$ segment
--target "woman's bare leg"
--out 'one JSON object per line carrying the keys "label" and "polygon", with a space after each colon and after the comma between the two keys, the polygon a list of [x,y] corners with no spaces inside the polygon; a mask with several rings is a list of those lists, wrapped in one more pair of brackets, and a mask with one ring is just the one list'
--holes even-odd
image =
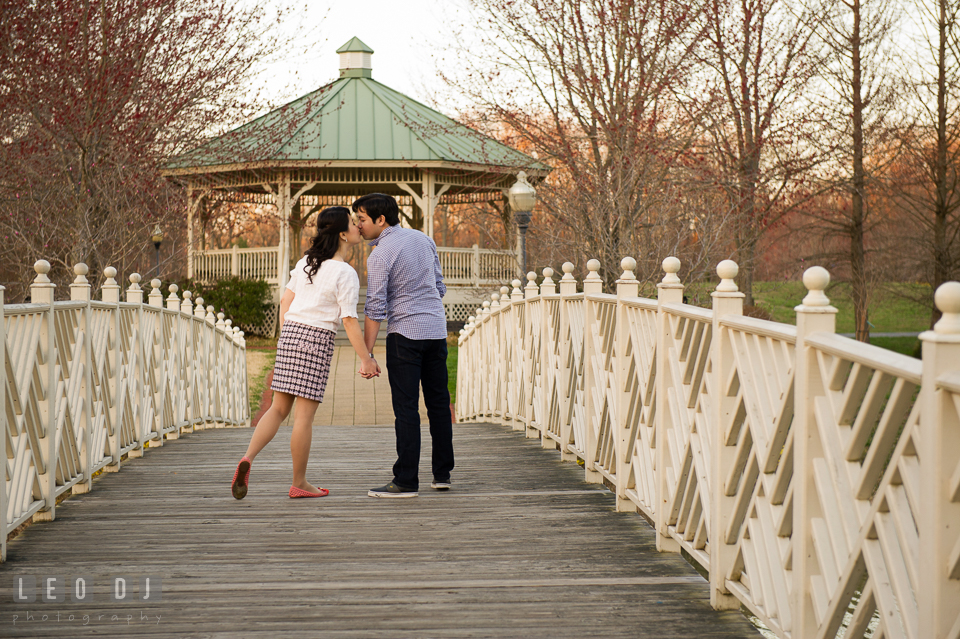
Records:
{"label": "woman's bare leg", "polygon": [[302,398],[297,398],[294,410],[294,421],[290,444],[293,466],[293,480],[292,485],[303,490],[314,493],[318,489],[306,481],[306,472],[312,439],[312,424],[319,402]]}
{"label": "woman's bare leg", "polygon": [[257,424],[245,455],[252,461],[256,456],[276,435],[280,425],[288,416],[293,405],[295,397],[287,393],[274,391],[272,403],[270,407]]}

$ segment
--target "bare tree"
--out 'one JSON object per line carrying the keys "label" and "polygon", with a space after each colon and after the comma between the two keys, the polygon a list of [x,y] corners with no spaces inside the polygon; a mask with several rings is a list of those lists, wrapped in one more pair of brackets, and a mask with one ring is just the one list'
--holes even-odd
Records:
{"label": "bare tree", "polygon": [[182,193],[160,177],[159,168],[165,158],[196,145],[204,137],[261,106],[246,84],[255,69],[254,65],[281,45],[267,37],[274,23],[259,9],[245,9],[225,0],[59,0],[25,3],[14,0],[0,0],[0,117],[4,134],[0,141],[0,232],[11,258],[5,265],[6,276],[22,279],[29,274],[16,271],[26,258],[49,258],[61,280],[75,261],[86,261],[96,276],[105,266],[136,262],[138,254],[148,249],[150,231],[156,223],[163,223],[169,238],[182,229]]}
{"label": "bare tree", "polygon": [[909,83],[911,115],[910,122],[902,128],[900,136],[905,152],[891,177],[897,201],[906,217],[904,228],[915,232],[900,234],[902,240],[909,240],[911,245],[898,253],[903,267],[931,285],[930,293],[923,301],[931,308],[931,326],[940,318],[940,312],[933,303],[932,294],[941,283],[960,277],[960,148],[960,27],[956,24],[960,14],[960,3],[956,0],[915,0],[923,38],[918,57],[909,61],[914,80]]}
{"label": "bare tree", "polygon": [[542,214],[551,218],[546,228],[536,227],[530,233],[563,244],[563,253],[582,262],[594,257],[601,260],[603,277],[610,283],[619,275],[619,260],[625,255],[639,255],[641,274],[657,272],[666,247],[683,243],[678,238],[691,236],[689,214],[680,204],[678,180],[687,179],[700,114],[686,109],[677,97],[693,79],[695,49],[704,32],[701,3],[672,0],[473,0],[476,20],[485,27],[477,43],[466,37],[455,51],[461,72],[446,76],[452,87],[470,99],[489,120],[487,130],[506,127],[518,134],[555,171],[538,189]]}
{"label": "bare tree", "polygon": [[869,308],[871,292],[876,284],[868,259],[870,233],[878,220],[872,219],[872,207],[869,195],[882,187],[880,177],[896,156],[896,147],[889,135],[891,129],[888,120],[896,104],[897,87],[889,60],[893,59],[890,36],[899,18],[896,5],[885,0],[842,0],[818,4],[818,10],[825,16],[818,31],[829,48],[831,60],[823,69],[822,78],[826,81],[822,107],[831,113],[832,132],[836,137],[836,155],[844,159],[845,166],[839,164],[828,178],[845,195],[849,206],[818,216],[817,223],[826,234],[843,236],[849,240],[845,255],[833,255],[848,264],[857,340],[869,341]]}
{"label": "bare tree", "polygon": [[709,0],[706,11],[707,35],[700,59],[709,72],[710,83],[706,90],[700,87],[693,100],[713,100],[714,108],[708,110],[707,129],[717,169],[715,179],[724,190],[731,213],[730,230],[736,251],[741,289],[748,307],[753,305],[753,278],[761,240],[766,230],[815,194],[803,183],[824,154],[812,141],[822,124],[810,108],[809,86],[822,61],[822,48],[814,35],[824,14],[784,0]]}

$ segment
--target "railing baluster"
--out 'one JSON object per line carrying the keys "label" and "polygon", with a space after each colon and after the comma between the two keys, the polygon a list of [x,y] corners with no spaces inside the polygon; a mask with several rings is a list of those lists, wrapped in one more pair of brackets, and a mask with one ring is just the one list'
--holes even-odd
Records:
{"label": "railing baluster", "polygon": [[793,546],[793,573],[792,634],[797,637],[815,636],[819,624],[812,591],[812,581],[822,573],[814,552],[813,519],[822,517],[823,513],[816,509],[817,495],[813,457],[820,455],[817,419],[813,399],[823,388],[815,349],[807,344],[807,339],[811,334],[821,332],[834,333],[837,310],[831,306],[824,292],[830,280],[829,273],[821,267],[812,267],[803,274],[803,282],[809,291],[801,305],[796,308],[797,319],[794,436],[794,470],[793,474],[794,510],[792,538]]}
{"label": "railing baluster", "polygon": [[602,355],[597,352],[595,341],[592,336],[600,330],[597,320],[596,302],[590,300],[589,295],[602,293],[603,282],[599,275],[600,262],[594,258],[587,262],[588,274],[583,283],[585,315],[584,322],[584,350],[583,354],[586,442],[584,465],[585,481],[592,483],[602,483],[602,476],[595,468],[598,444],[593,421],[600,418],[595,389],[598,383],[595,372],[596,361]]}
{"label": "railing baluster", "polygon": [[633,354],[628,352],[627,348],[630,341],[629,318],[623,300],[627,298],[637,298],[639,294],[639,283],[634,272],[638,263],[631,257],[626,257],[621,260],[620,266],[623,271],[617,282],[616,337],[614,391],[618,405],[615,437],[616,455],[615,465],[617,481],[616,490],[616,507],[619,512],[636,512],[636,505],[626,497],[627,478],[629,475],[631,460],[626,451],[630,450],[632,429],[627,421],[632,398],[626,384]]}
{"label": "railing baluster", "polygon": [[713,406],[712,463],[711,509],[710,516],[711,542],[710,565],[711,605],[716,609],[738,609],[741,602],[726,588],[726,577],[730,572],[736,560],[736,544],[727,542],[725,532],[728,528],[735,505],[736,495],[727,495],[726,483],[737,460],[737,447],[726,443],[726,429],[733,419],[738,407],[737,398],[728,396],[725,386],[730,380],[735,367],[731,330],[722,327],[720,321],[723,316],[742,316],[744,294],[739,292],[734,280],[738,272],[738,265],[731,260],[724,260],[716,268],[721,281],[712,295],[713,307],[712,385],[715,394]]}

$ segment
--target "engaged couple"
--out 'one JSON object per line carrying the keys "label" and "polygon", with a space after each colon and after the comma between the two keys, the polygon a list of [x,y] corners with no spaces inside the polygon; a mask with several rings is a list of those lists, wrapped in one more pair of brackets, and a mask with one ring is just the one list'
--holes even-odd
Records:
{"label": "engaged couple", "polygon": [[[330,491],[312,485],[306,478],[314,415],[324,396],[334,349],[334,338],[340,322],[361,362],[359,373],[365,380],[379,376],[382,371],[372,352],[382,321],[387,320],[386,363],[395,418],[397,454],[392,481],[367,493],[370,497],[402,498],[418,496],[421,439],[419,409],[419,396],[421,383],[432,437],[432,489],[449,490],[454,458],[447,372],[446,320],[441,299],[446,292],[435,242],[422,232],[399,227],[399,206],[392,196],[375,193],[358,198],[351,206],[357,220],[346,207],[334,206],[323,210],[317,218],[317,232],[309,249],[295,266],[281,299],[279,320],[281,328],[271,388],[274,392],[272,405],[257,424],[248,447],[233,476],[232,495],[240,500],[248,493],[251,466],[258,453],[275,437],[280,425],[294,409],[290,446],[293,468],[290,498],[324,497]],[[363,334],[358,322],[359,277],[347,261],[354,246],[366,239],[374,248],[367,260],[367,293]]]}

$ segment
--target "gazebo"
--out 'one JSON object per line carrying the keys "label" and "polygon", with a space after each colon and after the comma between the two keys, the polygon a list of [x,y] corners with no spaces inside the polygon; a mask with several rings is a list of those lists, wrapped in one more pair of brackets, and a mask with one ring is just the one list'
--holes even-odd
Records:
{"label": "gazebo", "polygon": [[[407,211],[405,223],[434,237],[434,220],[438,205],[506,200],[504,193],[516,180],[516,172],[524,170],[533,184],[545,177],[551,168],[372,79],[372,49],[355,37],[341,47],[339,79],[171,160],[163,175],[185,186],[188,194],[188,277],[208,282],[232,275],[266,280],[280,289],[285,286],[292,262],[299,257],[298,237],[305,211],[336,204],[349,205],[357,196],[374,191],[392,194]],[[203,250],[196,245],[195,216],[204,197],[276,206],[280,220],[279,247]],[[438,247],[449,292],[446,301],[448,320],[464,319],[475,305],[478,289],[515,278],[520,268],[516,250]]]}

